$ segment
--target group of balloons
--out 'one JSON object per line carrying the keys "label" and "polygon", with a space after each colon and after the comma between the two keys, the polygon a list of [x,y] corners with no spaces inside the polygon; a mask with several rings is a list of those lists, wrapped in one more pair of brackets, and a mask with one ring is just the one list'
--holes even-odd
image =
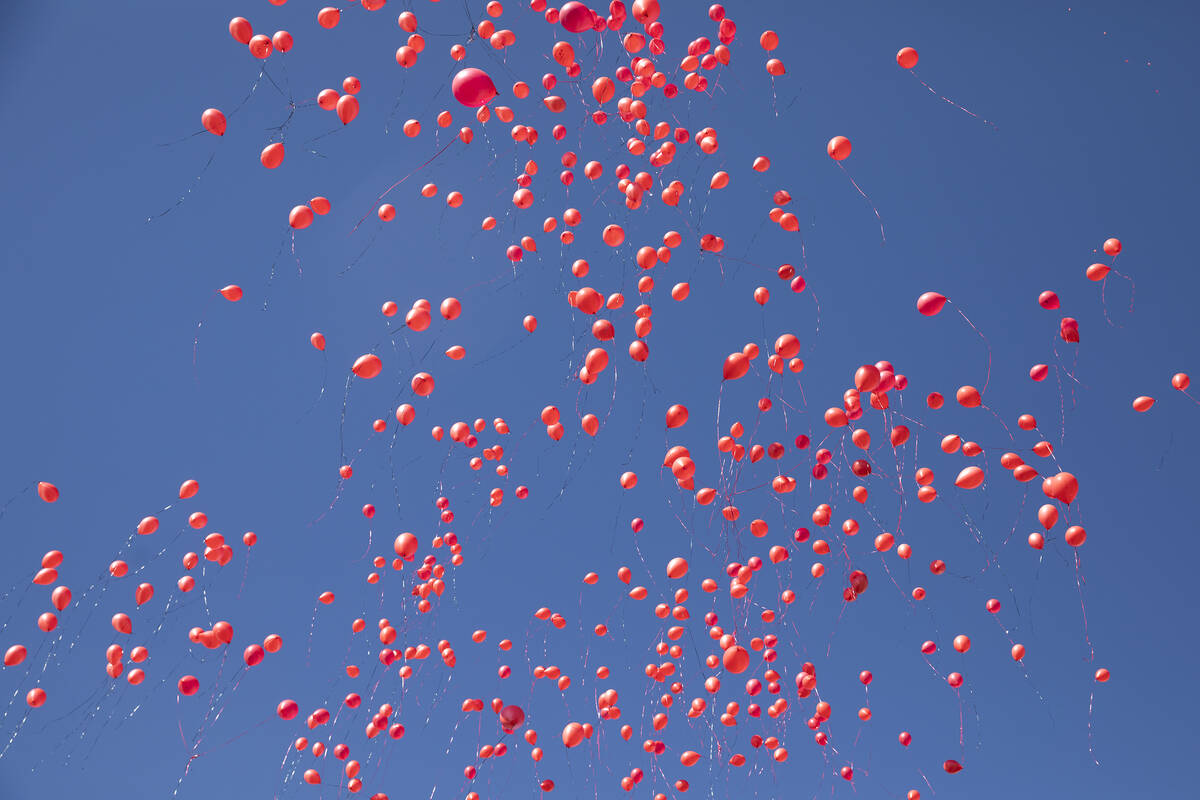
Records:
{"label": "group of balloons", "polygon": [[[433,612],[448,592],[467,610],[489,602],[472,590],[468,549],[509,491],[519,500],[556,492],[523,449],[585,447],[594,436],[629,443],[639,432],[614,425],[588,387],[615,375],[655,370],[657,359],[691,359],[710,377],[708,397],[668,397],[647,416],[664,434],[662,464],[611,463],[612,483],[565,496],[582,509],[613,493],[625,507],[677,514],[691,538],[668,560],[594,571],[577,564],[589,602],[539,608],[499,640],[496,676],[452,685],[465,699],[434,705],[429,713],[457,720],[478,713],[478,741],[462,766],[465,800],[505,796],[505,787],[480,784],[496,758],[519,753],[534,763],[511,779],[550,793],[567,782],[596,782],[662,799],[686,792],[697,781],[772,779],[774,767],[817,747],[812,769],[849,783],[870,780],[856,764],[856,732],[866,725],[893,724],[898,747],[909,747],[915,721],[879,720],[869,704],[819,691],[817,674],[854,675],[866,690],[894,656],[881,652],[873,670],[809,661],[790,618],[830,594],[842,608],[890,591],[914,605],[936,594],[897,569],[919,553],[935,583],[948,564],[888,515],[890,488],[925,505],[995,489],[1009,477],[1038,502],[1019,513],[1037,531],[1027,536],[1029,570],[1046,547],[1075,555],[1089,538],[1075,498],[1088,487],[1027,409],[992,409],[979,364],[962,365],[952,399],[973,415],[972,432],[948,433],[937,420],[947,398],[933,390],[914,404],[908,378],[890,361],[842,364],[843,383],[808,390],[833,402],[825,411],[784,418],[782,442],[759,432],[800,401],[803,332],[779,330],[721,353],[650,353],[655,301],[688,302],[694,281],[715,281],[716,270],[659,286],[674,257],[719,261],[737,234],[704,228],[683,197],[736,190],[744,172],[769,173],[768,155],[713,171],[707,186],[684,183],[721,149],[720,135],[740,122],[715,118],[693,131],[679,121],[684,100],[698,106],[740,53],[737,24],[722,4],[707,8],[708,33],[684,44],[669,39],[666,13],[693,16],[689,4],[614,0],[603,10],[573,0],[555,8],[533,0],[526,11],[470,0],[471,31],[439,53],[425,39],[449,26],[450,10],[404,11],[396,20],[405,42],[394,54],[398,69],[451,73],[434,124],[445,129],[467,108],[475,119],[452,139],[464,159],[489,160],[470,143],[495,120],[509,127],[510,147],[524,163],[511,204],[501,199],[479,228],[517,232],[489,246],[495,262],[514,267],[554,231],[564,251],[564,307],[513,310],[526,338],[540,333],[538,314],[569,314],[592,338],[573,342],[569,380],[577,401],[526,408],[515,429],[544,424],[547,439],[523,445],[503,419],[446,420],[438,405],[439,371],[455,364],[431,360],[410,372],[371,342],[347,343],[359,355],[341,366],[348,382],[343,424],[356,425],[355,386],[368,380],[393,383],[406,401],[363,422],[415,452],[435,453],[443,471],[407,483],[443,486],[441,473],[459,468],[479,485],[422,497],[437,509],[437,526],[394,536],[391,553],[370,551],[369,586],[403,583],[404,597],[389,592],[375,621],[344,612],[332,588],[315,597],[313,624],[351,630],[350,660],[341,669],[356,687],[343,697],[270,698],[277,735],[286,748],[287,785],[332,783],[377,800],[413,793],[377,776],[390,748],[410,746],[419,729],[401,699],[409,687],[439,686],[464,652],[481,652],[492,634],[478,629],[468,636]],[[46,637],[85,600],[111,615],[112,639],[103,661],[108,680],[139,684],[172,680],[181,705],[209,703],[202,732],[237,687],[206,663],[177,677],[156,664],[146,638],[159,633],[214,652],[238,646],[246,669],[301,668],[296,651],[274,633],[247,643],[235,621],[213,620],[199,606],[154,624],[141,609],[168,597],[177,604],[259,541],[247,531],[236,549],[197,509],[180,520],[203,535],[201,553],[169,545],[142,563],[126,563],[141,537],[155,537],[200,489],[188,479],[171,505],[137,523],[101,583],[82,593],[60,577],[64,553],[47,552],[31,580],[50,609],[35,618]],[[259,61],[302,50],[327,29],[382,21],[358,14],[385,10],[386,0],[322,8],[297,32],[257,33],[243,16],[229,22],[229,34]],[[963,659],[994,659],[1024,671],[1033,646],[1011,639],[998,648],[978,631],[914,642],[906,657],[925,659],[962,709],[961,690],[984,694],[964,665],[943,674],[932,659],[948,645]],[[36,683],[40,668],[68,645],[26,635],[5,644],[0,683],[22,693],[29,708],[64,707]],[[470,302],[451,295],[438,305],[415,298],[398,330],[414,341],[452,331],[468,340]],[[259,158],[266,169],[286,169],[284,141],[258,141],[233,116],[211,107],[200,114],[204,130]],[[547,24],[555,41],[542,51],[550,70],[537,81],[498,86],[498,53],[525,41],[543,42]],[[614,634],[617,616],[589,611],[615,603],[654,633],[627,638],[622,663],[596,667],[587,660],[591,638]],[[348,126],[376,92],[352,75],[314,101]],[[789,304],[789,319],[803,319],[810,277],[787,263],[775,270],[791,292],[753,288],[758,306]],[[314,197],[286,211],[289,229],[316,237],[334,205],[314,187]],[[578,631],[571,663],[544,666],[529,643]],[[581,177],[622,203],[573,206],[555,199]],[[779,188],[764,211],[788,235],[800,231],[789,189]],[[140,578],[164,552],[183,561],[173,592]],[[932,318],[957,307],[945,295],[929,290],[915,299],[922,325],[958,324]],[[525,674],[552,683],[564,702],[541,702],[503,682]],[[637,210],[656,197],[687,231],[653,230]],[[786,76],[778,32],[759,35],[771,82]],[[1086,267],[1085,280],[1107,281],[1122,244],[1114,237],[1101,246],[1110,261]],[[583,127],[609,144],[588,153],[565,145],[569,126]],[[937,769],[954,776],[969,764],[961,745],[932,757]],[[694,418],[716,407],[719,438],[705,447]],[[852,155],[851,139],[833,134],[825,154],[840,165]],[[406,200],[381,201],[398,183],[381,194],[374,212],[382,222],[394,221]],[[339,494],[363,480],[348,457],[338,467]],[[1063,344],[1081,343],[1079,321],[1064,315],[1057,326]],[[617,260],[636,269],[636,300],[626,297]],[[628,671],[646,690],[641,698],[612,685]],[[545,164],[561,164],[558,183],[533,188]],[[46,505],[61,501],[58,486],[40,481],[35,492]],[[894,58],[904,71],[917,66],[917,50],[905,45]],[[351,523],[368,526],[378,510],[367,501]],[[448,362],[462,361],[473,343],[443,348]],[[603,223],[595,239],[577,231],[585,216]],[[603,752],[611,775],[580,767]],[[1059,309],[1058,295],[1046,289],[1037,299],[1042,309]],[[1029,377],[1040,382],[1060,366],[1035,364]],[[309,344],[323,353],[334,339],[317,330]],[[758,397],[744,408],[736,392],[750,383]],[[241,284],[218,290],[231,303],[244,298]],[[639,515],[628,523],[634,543],[647,524]],[[985,612],[999,619],[1009,612],[990,597]],[[1138,394],[1133,409],[1151,411],[1155,398]],[[421,137],[421,119],[403,125],[405,137]],[[395,318],[404,306],[386,299],[382,316]],[[1181,371],[1170,384],[1185,394],[1191,379]],[[563,120],[539,136],[545,112]],[[464,204],[458,191],[445,195],[450,209]],[[1107,682],[1109,670],[1096,666],[1090,679]],[[703,724],[705,746],[695,745],[696,720]],[[515,351],[501,357],[536,370]],[[418,192],[426,198],[439,193],[432,180]],[[992,444],[1009,430],[1007,453]],[[637,738],[642,751],[612,744]],[[477,523],[453,531],[457,515]],[[914,779],[907,800],[923,796]],[[198,733],[187,769],[200,752]]]}

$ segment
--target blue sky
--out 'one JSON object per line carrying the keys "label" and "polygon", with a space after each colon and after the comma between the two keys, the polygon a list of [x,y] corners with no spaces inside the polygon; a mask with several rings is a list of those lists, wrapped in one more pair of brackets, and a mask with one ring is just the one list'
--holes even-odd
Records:
{"label": "blue sky", "polygon": [[[321,759],[322,788],[298,782],[314,759],[284,752],[305,727],[273,718],[275,703],[290,696],[307,712],[357,691],[396,706],[409,733],[397,744],[366,740],[361,712],[320,731],[364,763],[365,796],[536,796],[543,777],[569,796],[620,796],[619,777],[641,766],[649,795],[686,774],[695,793],[901,796],[910,788],[976,796],[1159,796],[1187,790],[1195,601],[1185,572],[1198,556],[1188,505],[1200,408],[1169,387],[1173,372],[1197,372],[1190,241],[1195,224],[1197,74],[1188,36],[1198,17],[1189,3],[1166,4],[1153,14],[1119,3],[727,5],[740,33],[717,93],[651,103],[649,120],[718,128],[720,151],[701,159],[690,145],[662,176],[688,183],[687,223],[726,239],[725,259],[702,253],[680,215],[651,197],[635,215],[624,210],[610,176],[628,156],[619,120],[597,129],[575,101],[557,118],[536,101],[554,40],[571,37],[513,2],[498,23],[518,33],[505,60],[475,41],[464,64],[487,68],[520,118],[541,130],[536,148],[513,144],[505,124],[480,125],[449,96],[450,44],[464,41],[469,19],[460,3],[415,4],[429,46],[412,71],[396,65],[398,1],[373,14],[349,6],[334,31],[316,27],[316,3],[20,4],[0,32],[7,123],[2,172],[4,394],[0,486],[5,557],[0,644],[26,643],[31,659],[0,672],[2,740],[0,796],[31,798],[87,786],[95,797],[170,796],[196,752],[177,796],[339,797],[336,760]],[[724,730],[719,759],[709,729],[672,709],[660,775],[640,747],[663,688],[642,675],[663,625],[614,578],[623,564],[658,598],[667,593],[666,560],[689,554],[693,645],[705,655],[704,611],[735,620],[720,568],[782,542],[835,484],[807,485],[812,453],[790,447],[797,433],[825,436],[820,412],[839,401],[859,364],[891,359],[910,385],[893,403],[928,426],[902,463],[936,470],[939,501],[903,511],[911,564],[869,553],[875,523],[846,544],[872,589],[843,613],[838,576],[811,582],[802,546],[776,576],[769,564],[751,587],[759,604],[790,585],[800,596],[779,625],[789,711],[785,736],[767,719]],[[659,468],[666,443],[690,447],[704,486],[719,481],[713,434],[739,419],[753,431],[762,372],[720,389],[724,355],[788,331],[801,338],[805,372],[770,392],[806,413],[764,413],[751,442],[783,441],[801,487],[781,505],[748,491],[737,528],[694,509]],[[1073,553],[1058,540],[1038,556],[1023,544],[1043,496],[998,469],[1009,437],[986,411],[926,410],[925,394],[983,382],[989,347],[993,364],[986,402],[1009,424],[1032,412],[1082,487],[1071,517],[1089,530],[1079,557],[1093,661],[1088,659]],[[411,568],[368,585],[369,561],[402,530],[429,539],[454,529],[467,559],[429,616],[413,609]],[[627,294],[608,371],[584,392],[573,376],[590,345],[589,324],[564,298],[582,284]],[[521,703],[547,752],[535,766],[522,743],[463,782],[475,749],[502,739],[492,717],[461,714],[464,697]],[[647,369],[626,358],[636,296],[633,252],[675,228],[688,238],[657,268]],[[375,619],[402,622],[401,642],[452,641],[459,659],[451,679],[434,655],[407,684],[376,669]],[[257,160],[288,107],[351,74],[363,80],[360,117],[344,129],[331,112],[301,107],[287,129],[285,164],[269,172]],[[504,445],[507,480],[470,470],[467,451],[431,441],[429,426],[479,418],[508,420]],[[203,548],[185,516],[198,509],[232,541],[253,529],[260,543],[179,595],[182,553]],[[443,147],[432,118],[444,108],[477,132],[389,194],[399,219],[354,227],[382,190]],[[103,672],[114,612],[127,611],[151,656],[140,688]],[[297,39],[236,113],[262,68],[225,30],[234,15]],[[36,629],[48,590],[26,583],[50,548],[66,553],[60,579],[79,597],[51,636]],[[802,661],[816,662],[837,753],[815,746],[790,681]],[[398,335],[380,305],[460,298],[464,315],[419,334]],[[775,189],[789,189],[805,241],[807,292],[793,296],[774,268],[802,262],[797,237],[764,222]],[[990,481],[974,494],[952,488],[963,458],[936,451],[940,434],[954,431],[983,444]],[[1137,282],[1133,314],[1126,283],[1108,280],[1109,326],[1085,269],[1109,235],[1125,243],[1117,267]],[[663,11],[671,66],[692,38],[716,33],[701,4],[674,2]],[[127,544],[138,579],[104,577],[140,519],[167,506],[159,533]],[[605,164],[605,179],[564,188],[555,179],[564,149]],[[187,642],[187,629],[225,619],[236,629],[227,660]],[[905,44],[920,50],[919,77],[999,127],[994,130],[931,95],[893,61]],[[333,212],[291,239],[286,212],[316,194],[331,198]],[[934,667],[966,675],[963,747],[956,696],[919,655],[922,640],[939,641]],[[576,243],[562,250],[539,222],[572,206],[584,212]],[[840,133],[855,144],[845,168],[878,208],[888,235],[824,149]],[[633,741],[595,718],[595,693],[615,687]],[[1082,384],[1029,381],[1029,365],[1054,362],[1054,343]],[[538,160],[534,209],[517,212],[509,199],[527,159]],[[770,84],[756,37],[774,28],[788,75]],[[383,357],[381,378],[353,382],[341,424],[348,367],[365,351]],[[604,733],[569,753],[556,743],[562,724],[591,719]],[[240,650],[274,632],[285,649],[242,675]],[[791,759],[777,766],[747,740],[770,728],[785,740]],[[885,478],[871,477],[872,504],[886,531],[898,510]],[[192,135],[209,105],[231,114],[226,136]],[[932,320],[915,313],[914,298],[933,289],[955,304]],[[551,443],[537,416],[548,403],[561,408],[568,435]],[[878,414],[870,414],[874,464],[895,473]],[[555,663],[575,681],[565,695],[527,670]],[[513,270],[503,249],[527,233],[540,247]],[[871,723],[857,722],[862,668],[872,669]],[[661,420],[672,402],[689,406],[690,423],[667,436]],[[413,399],[407,382],[422,368],[438,380],[433,397]],[[609,416],[595,441],[579,433],[576,410]],[[1078,353],[1056,339],[1062,314],[1080,320]],[[191,749],[214,687],[227,691],[200,744]],[[683,705],[708,673],[685,654]],[[418,420],[393,439],[396,402],[414,402]],[[1027,676],[1010,661],[1004,626],[1027,648]],[[623,223],[628,243],[614,252],[600,243],[601,228]],[[51,700],[26,718],[21,696],[36,682]],[[775,475],[770,458],[743,471],[739,489]],[[40,479],[57,483],[63,498],[47,506],[29,489]],[[334,506],[343,442],[356,470]],[[542,605],[569,618],[561,632],[531,616]],[[750,777],[724,766],[730,747],[751,759]],[[975,522],[1000,563],[991,567],[963,518]],[[133,586],[150,580],[157,597],[135,612]],[[181,505],[175,495],[185,477],[200,480],[200,495]],[[1042,311],[1035,300],[1047,288],[1060,294],[1062,312]],[[176,699],[181,674],[200,677],[198,696]],[[440,526],[434,499],[446,494],[458,517]],[[586,73],[594,62],[590,33],[575,46]],[[600,67],[611,75],[618,41],[609,33]],[[707,177],[723,168],[731,187],[709,195]],[[855,513],[840,480],[834,519]],[[955,633],[972,636],[968,655],[946,652]],[[246,290],[236,305],[214,294],[230,282]],[[772,525],[764,541],[745,530],[755,515]],[[706,759],[685,771],[677,755],[690,747]],[[535,88],[523,103],[508,88],[519,77]],[[719,699],[749,700],[731,676]],[[504,506],[486,509],[491,486],[506,486]],[[692,284],[684,304],[666,296],[676,281]],[[1129,407],[1143,393],[1159,400],[1147,415]],[[580,256],[593,268],[584,282],[567,269]],[[415,140],[398,130],[412,116],[425,127]],[[616,481],[629,468],[642,480],[628,493]],[[440,355],[452,343],[468,349],[461,363]],[[987,338],[987,346],[952,310],[960,307]],[[324,355],[307,343],[315,329],[329,339]],[[920,606],[905,599],[914,584],[931,593]],[[439,200],[450,189],[465,194],[460,210]],[[387,434],[370,436],[374,417],[390,416]],[[967,765],[956,777],[940,771],[946,757]],[[1097,688],[1090,675],[1103,665],[1114,679]],[[925,571],[933,557],[950,565],[940,578]],[[722,583],[713,597],[698,588],[706,575]],[[773,293],[765,308],[751,299],[760,284]],[[757,155],[773,160],[765,175],[749,169]],[[1005,604],[994,620],[983,608],[990,596]],[[349,621],[361,615],[368,631],[353,639]],[[835,775],[853,762],[853,788]],[[346,662],[373,679],[347,679]]]}

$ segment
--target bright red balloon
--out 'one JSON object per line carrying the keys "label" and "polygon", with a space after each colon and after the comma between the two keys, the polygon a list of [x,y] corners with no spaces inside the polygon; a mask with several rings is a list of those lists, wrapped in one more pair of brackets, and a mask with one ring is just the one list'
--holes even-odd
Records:
{"label": "bright red balloon", "polygon": [[489,75],[482,70],[475,68],[465,68],[457,73],[452,82],[452,92],[454,96],[462,105],[473,108],[482,107],[492,100],[498,93]]}

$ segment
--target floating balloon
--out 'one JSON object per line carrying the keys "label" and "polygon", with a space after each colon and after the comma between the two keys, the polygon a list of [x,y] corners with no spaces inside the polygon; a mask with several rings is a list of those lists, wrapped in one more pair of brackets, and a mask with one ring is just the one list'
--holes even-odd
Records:
{"label": "floating balloon", "polygon": [[382,363],[380,358],[373,354],[366,354],[357,358],[352,367],[352,372],[357,376],[361,378],[368,379],[374,378],[380,374],[382,370]]}
{"label": "floating balloon", "polygon": [[484,106],[497,95],[497,91],[490,77],[486,72],[476,68],[465,68],[457,73],[452,82],[452,92],[455,98],[464,106],[476,108]]}
{"label": "floating balloon", "polygon": [[213,108],[209,108],[202,113],[202,124],[205,129],[211,133],[218,136],[223,136],[226,129],[226,119],[224,115],[220,110]]}
{"label": "floating balloon", "polygon": [[843,136],[835,136],[827,143],[827,150],[829,157],[836,161],[842,161],[849,157],[852,147],[849,139]]}
{"label": "floating balloon", "polygon": [[925,316],[933,316],[939,313],[944,307],[947,301],[947,297],[935,292],[926,292],[919,297],[917,301],[917,308],[920,313]]}

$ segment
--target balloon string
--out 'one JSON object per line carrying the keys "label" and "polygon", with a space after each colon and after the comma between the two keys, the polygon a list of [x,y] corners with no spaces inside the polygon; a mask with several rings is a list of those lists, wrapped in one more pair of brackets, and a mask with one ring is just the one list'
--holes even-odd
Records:
{"label": "balloon string", "polygon": [[[1107,275],[1101,282],[1101,299],[1102,311],[1107,324],[1111,327],[1123,328],[1124,326],[1113,322],[1110,318],[1106,301],[1105,295],[1107,283]],[[1134,300],[1136,288],[1134,281],[1129,277],[1112,268],[1111,273],[1130,283],[1130,298],[1129,313],[1133,313],[1134,307]]]}
{"label": "balloon string", "polygon": [[993,123],[966,108],[952,100],[939,94],[936,90],[923,80],[916,75],[915,71],[911,71],[914,78],[932,94],[947,103],[957,108],[970,116],[983,122],[998,132],[998,127]]}
{"label": "balloon string", "polygon": [[339,271],[338,275],[344,275],[360,262],[374,244],[379,234],[382,229],[382,225],[378,225],[372,233],[370,238],[366,245],[343,269]]}
{"label": "balloon string", "polygon": [[886,245],[886,236],[882,219],[877,209],[867,194],[862,190],[849,173],[841,162],[837,162],[838,166],[844,173],[861,196],[865,199],[877,218],[880,226],[881,236],[881,245]]}
{"label": "balloon string", "polygon": [[1096,766],[1101,766],[1095,754],[1094,729],[1094,710],[1095,690],[1093,689],[1089,696],[1088,711],[1088,732],[1089,754],[1092,758],[1093,762]]}
{"label": "balloon string", "polygon": [[187,200],[200,183],[203,177],[215,158],[216,149],[210,155],[202,168],[192,181],[188,189],[177,199],[175,203],[159,213],[146,218],[145,222],[148,224],[157,219],[161,218],[177,208]]}
{"label": "balloon string", "polygon": [[204,134],[209,133],[206,129],[201,129],[178,139],[163,143],[156,144],[155,147],[166,148],[181,143],[190,139]]}
{"label": "balloon string", "polygon": [[981,394],[986,394],[990,380],[992,365],[992,353],[988,339],[974,324],[960,308],[956,304],[955,309],[965,321],[976,333],[984,342],[987,350],[987,367],[984,385]]}
{"label": "balloon string", "polygon": [[214,297],[210,297],[209,302],[205,306],[200,319],[197,324],[193,344],[193,377],[195,383],[199,384],[198,371],[198,345],[201,329],[215,296],[219,296],[219,292],[214,292]]}
{"label": "balloon string", "polygon": [[264,293],[263,312],[268,309],[270,293],[276,273],[276,267],[286,245],[288,240],[288,232],[285,230],[278,249],[272,261]]}
{"label": "balloon string", "polygon": [[1086,660],[1090,663],[1094,660],[1094,647],[1090,639],[1086,609],[1083,592],[1083,587],[1084,579],[1082,579],[1080,557],[1077,548],[1074,553],[1075,563],[1076,581],[1080,602],[1083,625],[1084,640],[1088,648],[1088,655]]}
{"label": "balloon string", "polygon": [[955,691],[958,703],[959,721],[959,736],[960,754],[965,761],[964,726],[963,703],[960,689],[956,688]]}
{"label": "balloon string", "polygon": [[[34,489],[35,484],[31,483],[16,493],[7,500],[0,507],[0,519],[2,519],[7,512],[9,507],[22,496],[28,493]],[[4,598],[0,598],[1,602]]]}
{"label": "balloon string", "polygon": [[266,72],[266,66],[264,65],[255,80],[247,94],[242,100],[227,116],[231,118],[240,111],[251,98],[260,84]]}

